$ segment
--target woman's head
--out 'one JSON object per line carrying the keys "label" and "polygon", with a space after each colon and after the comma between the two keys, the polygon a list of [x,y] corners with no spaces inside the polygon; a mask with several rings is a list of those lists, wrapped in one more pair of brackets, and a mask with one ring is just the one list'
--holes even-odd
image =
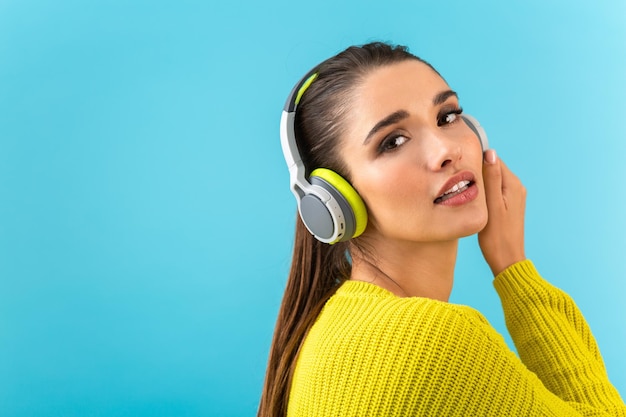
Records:
{"label": "woman's head", "polygon": [[487,212],[482,176],[482,147],[474,132],[463,122],[457,95],[438,74],[428,66],[418,61],[406,61],[379,68],[366,76],[357,89],[341,140],[339,153],[347,167],[353,187],[358,191],[368,208],[369,222],[367,233],[362,236],[368,239],[427,242],[452,240],[478,232],[487,222]]}
{"label": "woman's head", "polygon": [[[427,241],[456,238],[477,232],[484,226],[487,216],[481,175],[482,155],[480,144],[471,130],[461,121],[458,98],[439,74],[428,64],[408,52],[405,48],[376,43],[350,48],[321,64],[316,70],[318,76],[303,95],[296,113],[296,134],[307,174],[319,167],[332,169],[351,182],[367,205],[370,221],[362,240],[369,241],[385,238]],[[468,185],[470,191],[453,198],[454,192],[441,196],[456,184],[463,190]]]}

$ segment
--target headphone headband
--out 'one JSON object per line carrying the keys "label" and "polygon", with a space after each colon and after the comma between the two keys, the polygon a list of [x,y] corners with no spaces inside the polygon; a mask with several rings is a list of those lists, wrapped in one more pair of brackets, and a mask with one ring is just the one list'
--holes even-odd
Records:
{"label": "headphone headband", "polygon": [[304,93],[318,76],[317,69],[318,68],[314,68],[307,73],[294,87],[290,93],[287,99],[286,103],[284,107],[284,111],[289,112],[294,112],[302,97]]}

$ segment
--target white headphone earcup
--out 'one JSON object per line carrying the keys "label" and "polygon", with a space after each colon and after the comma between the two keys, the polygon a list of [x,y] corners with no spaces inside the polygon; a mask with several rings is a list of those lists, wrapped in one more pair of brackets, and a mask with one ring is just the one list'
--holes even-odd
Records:
{"label": "white headphone earcup", "polygon": [[347,240],[354,236],[356,228],[355,216],[350,205],[342,193],[333,185],[325,179],[318,176],[311,175],[310,180],[312,185],[322,188],[328,192],[332,197],[325,206],[333,223],[333,233],[337,233],[337,241]]}

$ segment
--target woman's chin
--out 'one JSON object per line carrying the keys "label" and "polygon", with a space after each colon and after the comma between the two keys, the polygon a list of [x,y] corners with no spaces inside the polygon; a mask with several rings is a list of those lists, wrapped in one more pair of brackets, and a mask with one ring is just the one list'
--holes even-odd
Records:
{"label": "woman's chin", "polygon": [[477,218],[473,221],[465,226],[461,232],[459,236],[460,238],[474,235],[478,233],[484,229],[488,221],[486,213],[484,216]]}

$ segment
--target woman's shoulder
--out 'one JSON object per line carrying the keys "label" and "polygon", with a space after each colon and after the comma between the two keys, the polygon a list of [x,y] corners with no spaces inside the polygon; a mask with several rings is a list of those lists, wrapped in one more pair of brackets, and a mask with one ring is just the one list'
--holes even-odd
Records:
{"label": "woman's shoulder", "polygon": [[331,314],[338,310],[350,310],[354,313],[362,312],[373,320],[377,318],[389,320],[398,319],[419,319],[423,317],[436,318],[434,317],[448,318],[452,320],[462,320],[478,321],[484,324],[489,324],[480,312],[468,306],[450,303],[425,297],[399,297],[389,291],[374,284],[365,282],[348,280],[342,284],[335,294],[327,303],[326,312]]}
{"label": "woman's shoulder", "polygon": [[392,338],[402,339],[409,343],[421,343],[428,339],[433,341],[442,338],[447,338],[455,334],[466,335],[473,333],[475,337],[479,336],[502,339],[480,312],[470,307],[422,297],[399,297],[382,288],[370,283],[355,281],[346,281],[329,300],[320,315],[314,327],[328,336],[334,334],[340,344],[347,337],[351,339],[363,338],[369,340]]}

